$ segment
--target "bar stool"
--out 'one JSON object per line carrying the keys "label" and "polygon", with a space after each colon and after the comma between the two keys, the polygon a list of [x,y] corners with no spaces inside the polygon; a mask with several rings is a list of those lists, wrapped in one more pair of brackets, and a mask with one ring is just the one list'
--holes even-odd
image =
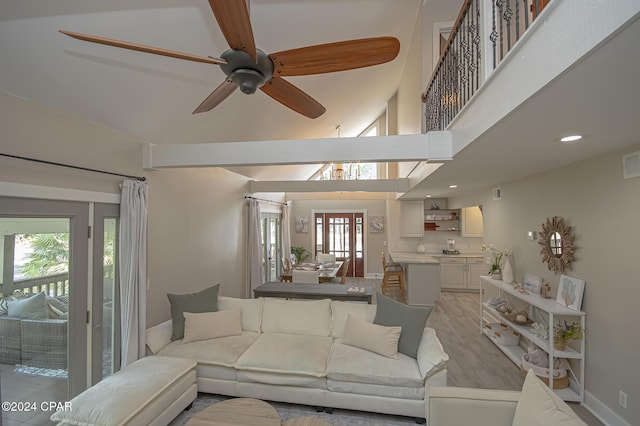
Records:
{"label": "bar stool", "polygon": [[400,264],[387,264],[387,259],[385,253],[382,251],[382,264],[384,273],[382,283],[382,294],[386,295],[389,290],[399,289],[403,303],[407,303],[406,296],[406,290],[404,284],[404,272]]}

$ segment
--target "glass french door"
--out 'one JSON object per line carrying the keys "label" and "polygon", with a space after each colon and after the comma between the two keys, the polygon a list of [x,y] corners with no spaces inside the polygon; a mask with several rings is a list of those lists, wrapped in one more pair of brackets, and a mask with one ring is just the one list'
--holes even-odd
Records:
{"label": "glass french door", "polygon": [[261,212],[261,226],[263,262],[263,274],[265,282],[279,281],[279,277],[282,271],[281,217],[281,213]]}
{"label": "glass french door", "polygon": [[[36,411],[1,412],[2,420],[9,424],[48,424],[51,413],[41,408],[44,402],[65,402],[113,370],[115,354],[119,352],[119,332],[113,325],[120,314],[113,310],[116,281],[108,285],[108,278],[117,277],[117,257],[115,253],[117,229],[117,205],[102,205],[90,203],[0,197],[0,296],[8,300],[0,309],[0,392],[2,401],[17,402],[31,401]],[[28,319],[12,302],[29,298],[45,298],[47,311],[30,315]],[[90,252],[101,261],[91,261]],[[90,269],[94,278],[89,280]],[[90,323],[91,333],[86,332]],[[102,238],[97,238],[97,229]],[[88,285],[92,280],[95,287]]]}
{"label": "glass french door", "polygon": [[337,260],[343,261],[350,257],[351,261],[347,273],[347,277],[364,277],[364,213],[316,213],[315,216],[315,257],[319,253],[335,254]]}
{"label": "glass french door", "polygon": [[91,354],[91,384],[95,384],[103,378],[112,374],[118,370],[120,365],[120,314],[118,270],[118,253],[119,205],[96,203],[94,208],[93,245],[94,249],[93,264],[93,288],[91,324],[92,329]]}

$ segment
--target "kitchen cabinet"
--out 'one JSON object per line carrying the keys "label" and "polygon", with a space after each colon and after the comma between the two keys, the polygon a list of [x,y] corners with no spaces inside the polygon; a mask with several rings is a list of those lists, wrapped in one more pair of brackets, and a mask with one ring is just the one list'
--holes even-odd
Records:
{"label": "kitchen cabinet", "polygon": [[483,214],[479,206],[473,206],[471,207],[463,208],[461,212],[461,235],[464,237],[483,237]]}
{"label": "kitchen cabinet", "polygon": [[402,201],[400,205],[400,237],[414,237],[421,238],[423,237],[424,217],[424,205],[423,201]]}
{"label": "kitchen cabinet", "polygon": [[[576,348],[568,347],[562,351],[554,349],[553,338],[553,326],[559,317],[565,319],[569,317],[569,322],[578,322],[584,331],[586,322],[586,311],[576,311],[556,303],[554,299],[546,299],[536,294],[522,293],[517,290],[510,284],[484,276],[481,280],[482,285],[481,289],[493,288],[499,290],[501,297],[510,297],[518,299],[529,306],[529,317],[534,318],[547,326],[547,337],[543,338],[528,324],[515,323],[506,318],[486,303],[481,303],[480,329],[515,365],[520,366],[522,362],[522,357],[525,353],[526,342],[521,341],[519,345],[508,346],[501,344],[487,331],[485,324],[489,323],[500,322],[507,324],[510,328],[518,332],[523,339],[536,345],[549,355],[549,365],[554,365],[554,358],[565,358],[572,361],[569,376],[569,388],[553,389],[563,400],[584,403],[585,338],[579,341]],[[553,374],[549,374],[549,387],[553,388]],[[536,318],[538,314],[540,318]]]}
{"label": "kitchen cabinet", "polygon": [[488,267],[484,263],[483,257],[467,257],[457,256],[455,257],[442,257],[440,261],[441,281],[441,285],[442,289],[468,290],[479,291],[481,284],[480,277],[488,272]]}

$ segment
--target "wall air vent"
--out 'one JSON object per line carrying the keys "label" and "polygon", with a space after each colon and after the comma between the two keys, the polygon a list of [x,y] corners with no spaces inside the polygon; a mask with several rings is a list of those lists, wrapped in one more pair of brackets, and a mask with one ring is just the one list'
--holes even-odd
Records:
{"label": "wall air vent", "polygon": [[493,200],[500,200],[501,198],[501,188],[499,187],[495,188],[494,188],[492,192],[493,194]]}
{"label": "wall air vent", "polygon": [[624,155],[623,158],[623,177],[626,179],[636,177],[640,177],[640,151],[636,151],[636,152]]}

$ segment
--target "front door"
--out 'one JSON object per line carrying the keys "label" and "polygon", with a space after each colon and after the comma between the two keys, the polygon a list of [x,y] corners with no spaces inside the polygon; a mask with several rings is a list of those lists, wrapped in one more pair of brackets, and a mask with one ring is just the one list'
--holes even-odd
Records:
{"label": "front door", "polygon": [[350,257],[351,261],[347,273],[347,277],[364,277],[364,213],[315,213],[315,220],[316,233],[315,256],[319,253],[335,254],[337,260],[343,261]]}

